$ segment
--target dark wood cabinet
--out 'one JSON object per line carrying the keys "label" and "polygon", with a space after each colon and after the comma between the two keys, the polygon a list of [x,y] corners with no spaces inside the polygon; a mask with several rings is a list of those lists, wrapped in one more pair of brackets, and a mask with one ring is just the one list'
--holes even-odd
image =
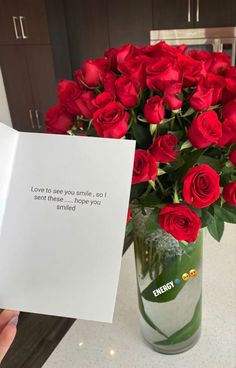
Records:
{"label": "dark wood cabinet", "polygon": [[109,36],[107,12],[107,0],[101,0],[97,1],[91,0],[66,0],[64,3],[70,50],[71,56],[72,70],[74,71],[79,68],[86,59],[101,57],[105,50],[109,48]]}
{"label": "dark wood cabinet", "polygon": [[150,31],[152,28],[152,0],[122,0],[116,1],[112,0],[108,0],[108,10],[109,32],[110,47],[115,47],[129,43],[144,45],[147,45],[150,41]]}
{"label": "dark wood cabinet", "polygon": [[223,27],[236,26],[236,9],[235,0],[224,0],[226,1],[218,0],[153,0],[153,29],[175,29],[196,28],[219,27]]}
{"label": "dark wood cabinet", "polygon": [[21,25],[21,29],[24,40],[26,44],[49,44],[49,37],[47,17],[45,4],[44,0],[28,0],[18,0],[19,16]]}
{"label": "dark wood cabinet", "polygon": [[[45,112],[52,106],[57,103],[56,92],[56,84],[59,80],[71,77],[71,70],[68,43],[65,25],[63,0],[0,0],[1,9],[0,18],[0,64],[13,126],[15,128],[21,131],[42,132],[44,129],[43,125]],[[16,22],[17,32],[15,32],[13,17]],[[20,34],[20,39],[15,36]]]}
{"label": "dark wood cabinet", "polygon": [[19,17],[18,4],[17,0],[8,0],[6,3],[6,0],[0,0],[0,44],[4,45],[7,44],[12,45],[21,43],[22,39]]}
{"label": "dark wood cabinet", "polygon": [[20,46],[10,45],[5,46],[0,46],[0,63],[4,78],[5,89],[6,89],[10,112],[14,128],[21,131],[35,131],[33,119],[34,101],[28,71],[25,49]]}
{"label": "dark wood cabinet", "polygon": [[193,0],[153,0],[153,28],[154,30],[186,28],[194,28],[194,4]]}

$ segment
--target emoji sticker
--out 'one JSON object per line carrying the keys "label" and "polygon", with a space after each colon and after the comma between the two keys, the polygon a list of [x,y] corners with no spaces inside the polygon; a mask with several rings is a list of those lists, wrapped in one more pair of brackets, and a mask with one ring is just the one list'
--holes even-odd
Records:
{"label": "emoji sticker", "polygon": [[188,273],[184,273],[182,276],[183,281],[188,281],[190,276],[189,275]]}
{"label": "emoji sticker", "polygon": [[189,276],[192,277],[198,276],[197,275],[197,270],[195,269],[191,269],[189,272]]}

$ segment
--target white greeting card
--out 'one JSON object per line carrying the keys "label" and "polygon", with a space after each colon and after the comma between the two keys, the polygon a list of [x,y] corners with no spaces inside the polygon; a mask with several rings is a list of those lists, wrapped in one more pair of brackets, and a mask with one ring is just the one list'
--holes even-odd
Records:
{"label": "white greeting card", "polygon": [[0,123],[0,303],[0,307],[38,313],[92,320],[111,322],[113,314],[119,275],[130,189],[135,145],[134,141],[18,132]]}

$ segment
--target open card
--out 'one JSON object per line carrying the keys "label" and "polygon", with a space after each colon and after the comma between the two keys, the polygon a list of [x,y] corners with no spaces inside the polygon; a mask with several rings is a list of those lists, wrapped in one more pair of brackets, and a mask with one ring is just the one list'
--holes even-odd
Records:
{"label": "open card", "polygon": [[130,190],[135,145],[136,141],[29,133],[18,132],[0,123],[0,296],[0,307],[38,313],[100,321],[108,322],[112,321],[121,260]]}

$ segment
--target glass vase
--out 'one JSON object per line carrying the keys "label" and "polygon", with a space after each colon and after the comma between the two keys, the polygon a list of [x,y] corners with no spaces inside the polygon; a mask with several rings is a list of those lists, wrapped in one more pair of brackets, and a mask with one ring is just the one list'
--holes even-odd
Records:
{"label": "glass vase", "polygon": [[202,229],[199,233],[197,240],[193,243],[189,243],[177,241],[172,235],[159,228],[152,232],[147,232],[146,222],[153,210],[145,208],[144,213],[140,210],[136,210],[132,213],[134,228],[134,243],[138,296],[141,326],[141,331],[144,338],[157,352],[168,354],[175,354],[183,352],[191,348],[199,339],[201,327],[201,305],[202,283]]}

